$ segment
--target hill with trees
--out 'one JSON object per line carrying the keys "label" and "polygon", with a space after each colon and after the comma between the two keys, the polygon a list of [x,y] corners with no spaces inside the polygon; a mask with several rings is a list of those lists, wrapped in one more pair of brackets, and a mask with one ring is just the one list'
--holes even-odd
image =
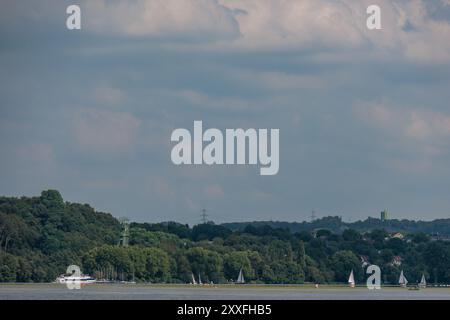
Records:
{"label": "hill with trees", "polygon": [[[247,281],[257,283],[325,283],[346,282],[350,270],[354,270],[356,280],[360,282],[365,278],[364,269],[369,263],[381,266],[383,283],[395,284],[401,269],[411,282],[418,281],[423,272],[429,282],[450,283],[450,241],[434,241],[425,232],[406,232],[404,238],[393,236],[388,230],[377,225],[372,229],[367,225],[356,230],[347,225],[342,229],[340,219],[331,218],[316,222],[315,227],[296,230],[267,224],[248,224],[242,228],[231,228],[227,225],[202,224],[191,227],[174,222],[156,223],[130,223],[129,246],[118,246],[122,225],[110,214],[97,212],[88,205],[65,202],[57,190],[43,191],[39,197],[0,198],[0,282],[52,282],[58,275],[64,273],[68,265],[75,264],[80,266],[82,271],[100,279],[123,280],[158,283],[186,283],[191,281],[193,275],[201,277],[204,282],[224,283],[236,280],[241,267]],[[402,230],[417,230],[405,224],[401,226]]]}
{"label": "hill with trees", "polygon": [[232,223],[221,224],[231,230],[236,231],[245,229],[249,225],[257,227],[264,226],[269,226],[273,228],[278,228],[287,229],[294,233],[304,231],[311,231],[319,229],[327,229],[335,233],[341,233],[345,230],[350,229],[356,230],[361,232],[365,232],[377,229],[383,229],[389,232],[418,233],[419,232],[430,234],[437,234],[445,236],[450,236],[450,219],[439,219],[431,221],[415,221],[403,219],[404,220],[393,219],[382,221],[382,220],[370,217],[363,221],[359,221],[348,223],[342,221],[341,217],[335,216],[329,216],[309,222],[291,222],[269,221],[240,222]]}
{"label": "hill with trees", "polygon": [[114,245],[117,241],[117,235],[120,230],[120,224],[112,215],[98,212],[88,205],[64,202],[58,191],[50,190],[42,192],[40,197],[28,197],[16,198],[0,197],[0,281],[52,281],[71,264],[81,264],[81,259],[84,253],[95,247],[107,244]]}

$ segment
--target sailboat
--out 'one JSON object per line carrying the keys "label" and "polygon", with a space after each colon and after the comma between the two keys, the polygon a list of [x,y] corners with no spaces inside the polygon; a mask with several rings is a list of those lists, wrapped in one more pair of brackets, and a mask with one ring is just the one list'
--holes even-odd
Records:
{"label": "sailboat", "polygon": [[236,282],[236,283],[241,284],[245,283],[245,280],[243,274],[243,270],[241,267],[238,278]]}
{"label": "sailboat", "polygon": [[195,279],[193,272],[192,275],[192,284],[194,285],[198,284],[197,283]]}
{"label": "sailboat", "polygon": [[400,286],[405,287],[406,287],[408,282],[405,276],[404,275],[403,270],[402,270],[399,278],[399,282]]}
{"label": "sailboat", "polygon": [[198,275],[198,284],[201,285],[202,285],[202,283],[200,273]]}
{"label": "sailboat", "polygon": [[348,282],[350,287],[353,288],[355,287],[355,283],[353,270],[352,269],[348,280]]}
{"label": "sailboat", "polygon": [[418,285],[420,288],[426,288],[427,283],[426,282],[425,276],[423,274],[420,282]]}

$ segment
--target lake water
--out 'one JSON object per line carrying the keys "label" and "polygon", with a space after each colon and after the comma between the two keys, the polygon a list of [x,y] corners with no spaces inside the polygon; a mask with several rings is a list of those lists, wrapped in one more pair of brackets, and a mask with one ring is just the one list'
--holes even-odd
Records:
{"label": "lake water", "polygon": [[0,289],[0,300],[16,299],[71,300],[157,300],[161,299],[176,300],[284,300],[393,300],[397,299],[404,300],[418,299],[433,300],[450,300],[450,288],[428,288],[417,291],[399,288],[387,288],[379,290],[369,290],[365,288],[347,288],[325,287],[317,288],[296,286],[292,287],[283,287],[279,286],[269,287],[253,287],[241,286],[235,287],[231,286],[219,287],[206,286],[202,287],[182,286],[160,286],[129,284],[94,284],[85,286],[79,290],[69,290],[64,285],[50,284],[1,284]]}

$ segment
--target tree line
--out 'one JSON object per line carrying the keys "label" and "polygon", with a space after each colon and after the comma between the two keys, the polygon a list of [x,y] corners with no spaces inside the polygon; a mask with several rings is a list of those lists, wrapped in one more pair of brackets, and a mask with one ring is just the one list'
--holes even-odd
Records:
{"label": "tree line", "polygon": [[79,265],[84,273],[88,273],[99,279],[161,283],[186,283],[192,281],[192,275],[206,282],[223,283],[235,281],[241,267],[247,282],[275,284],[322,283],[346,282],[351,269],[357,282],[364,282],[365,276],[364,271],[368,264],[375,264],[381,267],[383,284],[396,284],[401,269],[411,282],[418,281],[423,273],[429,282],[450,283],[450,241],[432,241],[426,233],[409,233],[401,240],[382,228],[363,232],[347,228],[339,233],[324,228],[312,231],[293,232],[289,229],[277,228],[267,225],[248,225],[241,229],[233,231],[224,226],[211,223],[197,225],[192,227],[174,222],[162,223],[131,223],[129,247],[118,246],[121,229],[120,222],[109,214],[97,212],[88,205],[65,202],[56,190],[43,191],[39,197],[0,198],[0,282],[51,282],[71,264]]}
{"label": "tree line", "polygon": [[267,221],[242,222],[226,223],[222,225],[233,231],[242,230],[249,225],[257,227],[269,225],[273,228],[287,229],[294,233],[304,231],[310,231],[323,228],[327,229],[336,233],[341,233],[347,229],[352,229],[363,233],[369,231],[376,229],[383,229],[389,232],[422,233],[444,236],[450,238],[450,219],[438,219],[431,221],[416,221],[404,219],[394,219],[382,220],[377,218],[369,217],[366,219],[353,222],[344,222],[340,216],[328,216],[311,221],[295,222]]}

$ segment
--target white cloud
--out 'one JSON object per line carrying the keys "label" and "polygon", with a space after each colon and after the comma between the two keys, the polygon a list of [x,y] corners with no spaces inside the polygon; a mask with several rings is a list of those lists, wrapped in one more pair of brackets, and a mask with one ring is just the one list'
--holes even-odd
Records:
{"label": "white cloud", "polygon": [[307,0],[300,1],[250,0],[246,1],[236,0],[220,0],[223,4],[231,8],[243,10],[247,13],[237,17],[243,37],[238,40],[240,45],[250,47],[274,47],[278,49],[285,47],[304,48],[313,44],[325,44],[339,46],[353,46],[361,44],[363,40],[361,28],[352,14],[360,15],[354,6],[363,7],[355,4],[348,5],[341,1]]}
{"label": "white cloud", "polygon": [[232,11],[221,5],[215,0],[153,0],[117,1],[99,0],[97,1],[86,1],[83,5],[86,16],[86,29],[103,34],[117,34],[127,36],[146,36],[194,38],[200,40],[212,38],[218,40],[236,37],[239,33],[239,28]]}
{"label": "white cloud", "polygon": [[[449,22],[436,21],[430,18],[425,6],[425,1],[416,0],[412,1],[399,1],[381,0],[376,2],[382,8],[382,30],[373,31],[366,29],[366,7],[374,2],[370,0],[359,1],[347,0],[338,1],[330,0],[303,0],[299,1],[259,0],[220,0],[228,7],[244,9],[248,14],[237,16],[243,37],[236,41],[241,46],[260,48],[265,47],[271,47],[278,50],[282,48],[293,48],[298,49],[319,48],[376,50],[381,54],[398,54],[414,60],[427,61],[448,61],[450,57],[450,43],[442,40],[450,38],[450,26]],[[412,26],[414,31],[405,30],[407,26]]]}
{"label": "white cloud", "polygon": [[82,149],[91,152],[119,153],[131,151],[137,141],[137,136],[141,121],[129,113],[119,112],[115,112],[97,109],[83,109],[80,113],[75,116],[72,122],[72,128],[73,136],[77,145]]}
{"label": "white cloud", "polygon": [[448,148],[450,141],[450,115],[424,108],[402,108],[386,104],[360,103],[354,106],[354,112],[357,119],[375,128],[380,129],[382,134],[387,134],[389,137],[388,141],[396,143],[397,146],[405,148],[411,147],[422,154],[430,156],[437,156],[448,152]]}
{"label": "white cloud", "polygon": [[318,75],[300,74],[275,71],[259,71],[234,70],[228,73],[232,79],[241,83],[250,83],[259,86],[264,90],[277,91],[291,91],[305,89],[309,90],[316,89],[324,89],[326,82],[325,78]]}
{"label": "white cloud", "polygon": [[[444,40],[450,38],[450,21],[433,19],[427,7],[427,0],[402,1],[382,0],[376,1],[382,11],[382,30],[368,30],[366,26],[367,15],[366,10],[369,5],[374,4],[372,0],[234,0],[137,0],[132,2],[99,0],[100,1],[85,1],[83,5],[85,14],[85,29],[99,34],[131,36],[151,36],[180,45],[186,49],[203,50],[290,50],[300,51],[313,49],[326,52],[328,49],[361,51],[371,55],[394,57],[401,56],[415,61],[430,62],[446,62],[450,60],[450,42]],[[436,5],[444,7],[448,4],[444,1],[435,0]],[[196,46],[189,45],[190,40],[195,40]],[[198,45],[199,41],[205,45]]]}
{"label": "white cloud", "polygon": [[[359,51],[371,56],[376,51],[377,56],[400,57],[422,62],[439,63],[450,61],[450,21],[449,0],[376,0],[382,11],[382,30],[371,31],[366,28],[366,10],[369,5],[374,4],[372,0],[175,0],[145,0],[123,1],[101,0],[82,0],[80,4],[82,9],[83,32],[91,32],[97,35],[156,38],[166,43],[174,44],[188,50],[294,50],[299,52],[313,50],[326,52],[344,50],[352,50],[351,55],[358,55]],[[30,9],[28,4],[6,5],[0,13],[8,24],[13,17],[19,21],[23,20],[41,24],[46,20],[60,23],[57,8],[61,6],[60,1],[47,0],[45,6],[34,4]],[[439,18],[435,17],[437,11]]]}
{"label": "white cloud", "polygon": [[354,113],[356,120],[367,126],[368,131],[363,133],[370,137],[369,131],[374,129],[377,136],[368,142],[373,149],[381,147],[381,151],[377,153],[375,161],[381,161],[382,165],[392,170],[410,175],[415,175],[419,174],[428,177],[448,174],[448,161],[450,142],[450,115],[427,108],[407,107],[400,107],[385,103],[360,103],[354,105]]}
{"label": "white cloud", "polygon": [[126,96],[124,92],[117,88],[114,88],[110,86],[106,85],[102,85],[97,87],[94,91],[94,98],[96,101],[106,105],[114,106],[124,102],[126,100]]}
{"label": "white cloud", "polygon": [[193,90],[186,90],[176,91],[172,93],[180,97],[184,101],[196,107],[205,108],[219,109],[226,110],[235,110],[240,111],[248,109],[252,107],[252,103],[244,99],[239,98],[225,97],[221,98],[217,97],[211,97],[206,94]]}
{"label": "white cloud", "polygon": [[167,178],[160,176],[150,176],[148,180],[149,189],[149,193],[158,195],[158,197],[174,197],[176,193],[175,194],[175,190],[171,187],[170,183]]}
{"label": "white cloud", "polygon": [[215,184],[213,185],[209,185],[205,188],[204,192],[206,196],[216,198],[220,198],[226,195],[223,189],[220,185]]}

